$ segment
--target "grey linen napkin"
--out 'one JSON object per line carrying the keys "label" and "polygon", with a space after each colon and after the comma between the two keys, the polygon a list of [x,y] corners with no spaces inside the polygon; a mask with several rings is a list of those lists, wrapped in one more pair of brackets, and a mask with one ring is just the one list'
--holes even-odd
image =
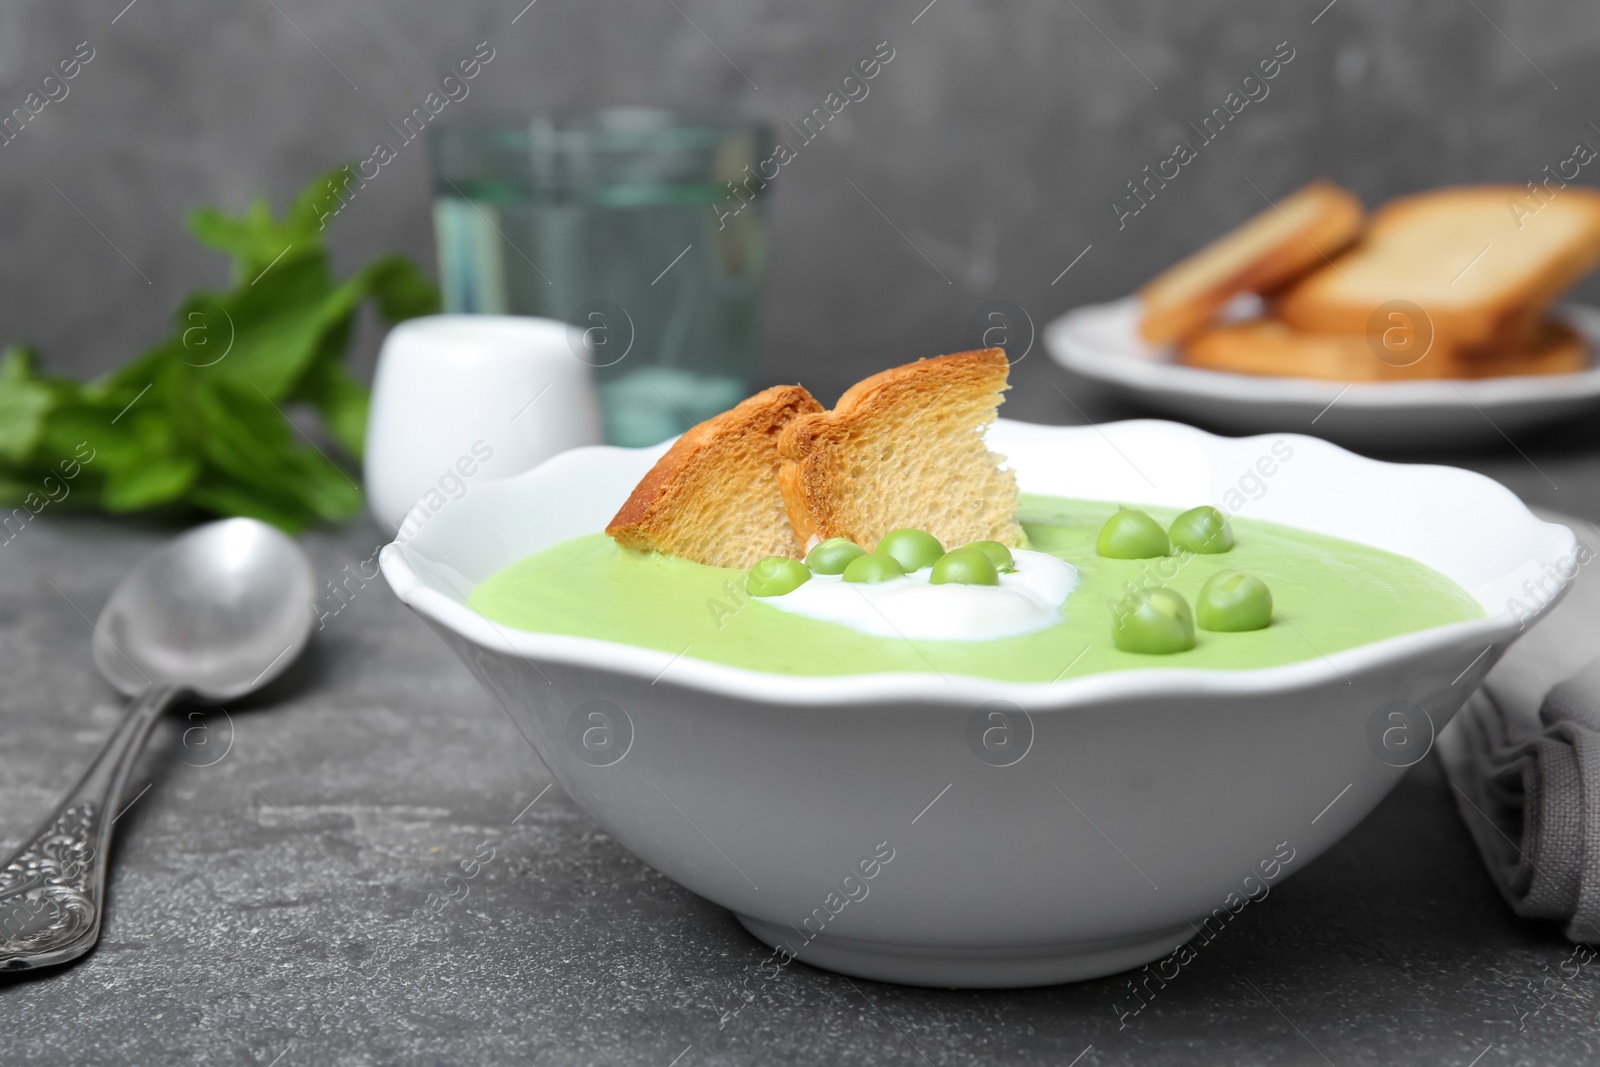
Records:
{"label": "grey linen napkin", "polygon": [[1462,815],[1497,886],[1516,913],[1524,917],[1558,920],[1572,941],[1600,942],[1600,657],[1600,575],[1596,575],[1594,526],[1566,516],[1543,513],[1543,517],[1571,526],[1587,550],[1570,593],[1551,613],[1519,638],[1438,738],[1437,746]]}

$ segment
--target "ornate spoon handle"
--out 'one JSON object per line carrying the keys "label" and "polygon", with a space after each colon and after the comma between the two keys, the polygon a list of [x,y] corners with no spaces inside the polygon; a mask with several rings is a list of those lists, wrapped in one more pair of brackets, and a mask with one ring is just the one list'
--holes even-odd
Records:
{"label": "ornate spoon handle", "polygon": [[101,923],[108,856],[112,837],[115,804],[153,725],[183,691],[175,686],[153,686],[131,702],[123,718],[81,779],[43,825],[0,868],[0,971],[24,970],[66,962],[86,953],[97,941]]}

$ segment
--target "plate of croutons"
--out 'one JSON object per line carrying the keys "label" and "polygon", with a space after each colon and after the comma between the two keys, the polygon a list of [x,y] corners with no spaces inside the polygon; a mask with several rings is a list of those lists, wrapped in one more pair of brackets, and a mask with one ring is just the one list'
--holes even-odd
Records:
{"label": "plate of croutons", "polygon": [[1375,447],[1437,446],[1492,439],[1600,407],[1600,309],[1557,303],[1562,294],[1600,263],[1600,190],[1571,185],[1534,190],[1510,186],[1450,187],[1398,198],[1369,213],[1353,194],[1320,180],[1283,199],[1164,272],[1124,300],[1074,309],[1045,328],[1044,341],[1057,362],[1130,398],[1188,418],[1242,432],[1296,430]]}

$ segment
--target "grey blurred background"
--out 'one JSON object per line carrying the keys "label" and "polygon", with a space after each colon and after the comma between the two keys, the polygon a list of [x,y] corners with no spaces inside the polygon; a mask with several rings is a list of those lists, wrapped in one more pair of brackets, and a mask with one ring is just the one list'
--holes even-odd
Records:
{"label": "grey blurred background", "polygon": [[[768,293],[762,381],[803,379],[827,402],[852,380],[896,362],[962,347],[968,315],[991,298],[1020,304],[1039,325],[1071,306],[1121,295],[1179,256],[1311,178],[1328,175],[1371,202],[1440,183],[1531,180],[1568,157],[1580,139],[1600,146],[1600,8],[1591,0],[1334,0],[834,0],[803,4],[753,0],[453,0],[330,0],[7,2],[0,6],[0,113],[6,113],[83,40],[96,52],[69,90],[0,149],[0,199],[6,219],[0,257],[0,318],[7,339],[38,343],[50,369],[83,375],[109,368],[162,337],[180,297],[197,286],[224,283],[224,260],[198,247],[182,228],[186,209],[211,202],[237,209],[261,192],[277,207],[321,169],[362,158],[481,40],[497,55],[439,122],[609,104],[688,107],[799,121],[881,40],[897,53],[860,102],[849,105],[773,184],[774,256]],[[330,225],[332,246],[345,266],[396,248],[435,271],[426,149],[413,142]],[[1215,141],[1120,231],[1110,202],[1181,139],[1283,41],[1295,57]],[[368,323],[356,367],[368,374],[378,331]],[[1600,161],[1578,179],[1600,184]]]}

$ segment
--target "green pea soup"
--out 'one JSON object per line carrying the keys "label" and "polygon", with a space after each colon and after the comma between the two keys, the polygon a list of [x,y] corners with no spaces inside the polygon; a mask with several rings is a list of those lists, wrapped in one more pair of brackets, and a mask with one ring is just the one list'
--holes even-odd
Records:
{"label": "green pea soup", "polygon": [[[1417,561],[1365,545],[1259,520],[1232,518],[1235,545],[1226,552],[1134,559],[1103,558],[1096,553],[1096,537],[1119,504],[1024,494],[1018,511],[1032,550],[1054,554],[1079,569],[1079,584],[1067,598],[1061,623],[1027,635],[980,641],[913,640],[865,635],[845,626],[788,613],[745,593],[746,572],[622,549],[602,533],[581,536],[546,548],[501,570],[476,587],[468,602],[489,620],[514,629],[606,639],[728,665],[790,675],[841,675],[888,672],[941,672],[1021,682],[1040,682],[1132,668],[1249,669],[1299,662],[1398,635],[1483,617],[1479,602],[1448,578]],[[1207,578],[1227,569],[1247,572],[1266,581],[1275,604],[1271,623],[1263,629],[1240,632],[1198,631],[1192,650],[1159,655],[1120,651],[1112,642],[1112,607],[1130,592],[1167,586],[1193,605]],[[1180,510],[1139,506],[1165,526]]]}

